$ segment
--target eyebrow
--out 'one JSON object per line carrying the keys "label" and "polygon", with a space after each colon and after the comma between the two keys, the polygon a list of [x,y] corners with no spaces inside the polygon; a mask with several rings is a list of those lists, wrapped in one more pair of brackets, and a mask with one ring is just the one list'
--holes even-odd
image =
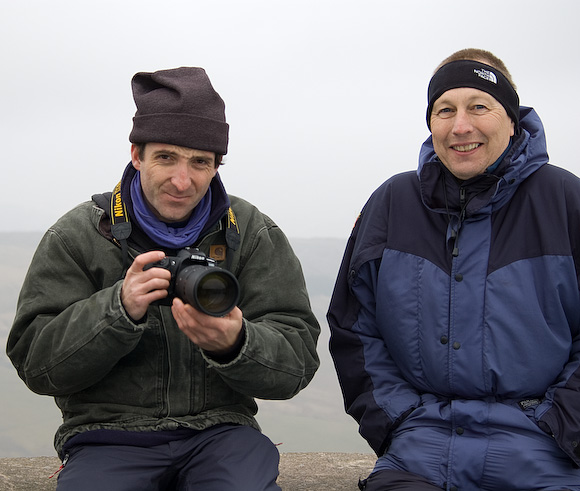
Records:
{"label": "eyebrow", "polygon": [[153,157],[166,154],[169,155],[174,156],[178,156],[178,153],[174,151],[167,149],[160,149],[155,151],[154,151],[152,155]]}
{"label": "eyebrow", "polygon": [[[481,93],[470,95],[466,98],[462,98],[462,101],[471,102],[478,99],[496,99],[492,95],[483,91],[480,91]],[[438,103],[444,103],[449,104],[456,103],[449,97],[445,97],[444,95],[435,101],[434,105]]]}
{"label": "eyebrow", "polygon": [[[162,148],[162,149],[157,150],[152,153],[152,158],[160,155],[169,155],[173,157],[178,157],[181,155],[179,152],[172,150]],[[215,157],[207,155],[201,154],[195,154],[186,158],[189,160],[204,160],[211,163],[215,163]]]}

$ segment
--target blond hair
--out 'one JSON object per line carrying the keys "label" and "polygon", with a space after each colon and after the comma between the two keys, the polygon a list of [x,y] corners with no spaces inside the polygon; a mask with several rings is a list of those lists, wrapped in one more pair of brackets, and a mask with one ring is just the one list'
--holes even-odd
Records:
{"label": "blond hair", "polygon": [[468,60],[475,61],[489,65],[501,72],[506,78],[515,90],[518,90],[509,71],[503,61],[492,53],[483,49],[471,48],[467,48],[458,51],[449,56],[438,65],[435,71],[436,72],[443,66],[451,62],[461,60]]}

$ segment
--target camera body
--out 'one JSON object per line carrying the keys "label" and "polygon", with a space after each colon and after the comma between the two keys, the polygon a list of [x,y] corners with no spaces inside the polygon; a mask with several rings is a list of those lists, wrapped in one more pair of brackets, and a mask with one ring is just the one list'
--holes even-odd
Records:
{"label": "camera body", "polygon": [[157,262],[147,265],[144,269],[155,267],[166,269],[171,273],[171,279],[167,297],[157,303],[163,305],[171,305],[173,298],[178,297],[185,303],[189,304],[198,310],[214,317],[221,317],[230,312],[237,304],[239,300],[239,285],[234,275],[230,272],[217,266],[215,260],[208,257],[198,249],[185,248],[179,251],[176,256],[168,256]]}

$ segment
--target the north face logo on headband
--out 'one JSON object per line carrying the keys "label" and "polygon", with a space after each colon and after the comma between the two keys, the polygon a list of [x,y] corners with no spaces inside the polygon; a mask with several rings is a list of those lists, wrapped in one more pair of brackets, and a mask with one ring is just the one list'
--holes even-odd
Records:
{"label": "the north face logo on headband", "polygon": [[473,69],[474,73],[478,75],[479,77],[492,83],[497,84],[497,77],[493,72],[483,69]]}

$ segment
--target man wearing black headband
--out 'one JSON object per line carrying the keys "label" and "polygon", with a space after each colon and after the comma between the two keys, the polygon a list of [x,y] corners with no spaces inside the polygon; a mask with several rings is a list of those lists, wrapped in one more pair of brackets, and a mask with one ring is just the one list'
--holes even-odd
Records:
{"label": "man wearing black headband", "polygon": [[580,180],[573,174],[549,164],[542,122],[532,108],[520,105],[516,89],[503,62],[487,51],[472,49],[455,52],[440,65],[429,83],[427,121],[431,134],[420,149],[418,170],[394,176],[376,190],[365,205],[349,239],[328,314],[331,331],[331,349],[348,411],[360,424],[360,432],[379,457],[372,474],[358,485],[364,490],[563,490],[580,490],[580,301],[578,273],[580,266]]}

